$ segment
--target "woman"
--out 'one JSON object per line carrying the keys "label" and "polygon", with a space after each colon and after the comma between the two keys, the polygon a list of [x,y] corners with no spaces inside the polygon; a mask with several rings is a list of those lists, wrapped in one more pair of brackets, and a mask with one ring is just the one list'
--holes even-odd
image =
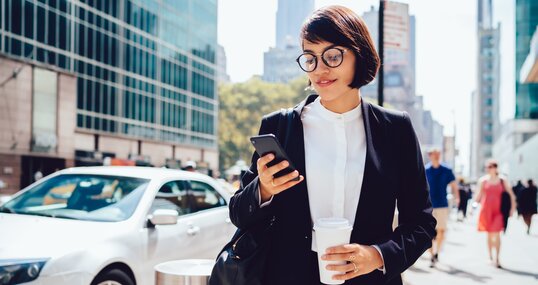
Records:
{"label": "woman", "polygon": [[[420,148],[408,115],[402,112],[385,110],[362,100],[359,88],[374,79],[379,66],[379,59],[365,23],[351,10],[340,6],[330,6],[316,10],[303,26],[300,35],[303,52],[297,59],[300,66],[307,74],[311,85],[319,94],[310,96],[293,108],[290,136],[285,149],[297,171],[276,179],[273,175],[287,167],[288,161],[270,167],[266,166],[274,157],[270,154],[260,158],[255,152],[249,171],[242,177],[241,186],[230,202],[231,221],[242,230],[265,222],[270,217],[275,217],[263,280],[265,284],[320,284],[317,253],[313,251],[313,221],[320,217],[343,217],[348,219],[353,227],[350,244],[327,250],[324,259],[346,261],[344,265],[330,266],[336,280],[348,280],[345,284],[402,284],[400,274],[415,262],[431,244],[436,224],[432,211]],[[259,134],[277,133],[281,112],[275,112],[263,117]],[[396,203],[399,211],[399,226],[393,231],[392,224]],[[300,181],[291,181],[298,176]]]}
{"label": "woman", "polygon": [[[494,160],[488,160],[485,165],[487,174],[478,180],[478,184],[479,188],[476,197],[476,202],[481,203],[478,226],[478,231],[484,231],[488,233],[487,243],[489,256],[491,261],[495,260],[495,265],[499,268],[501,268],[499,259],[501,242],[500,239],[500,234],[504,229],[505,225],[501,211],[501,198],[503,191],[507,191],[511,198],[511,207],[509,217],[513,214],[516,205],[515,196],[510,186],[507,178],[499,176],[498,169],[498,163]],[[493,255],[493,249],[495,249],[495,259]]]}

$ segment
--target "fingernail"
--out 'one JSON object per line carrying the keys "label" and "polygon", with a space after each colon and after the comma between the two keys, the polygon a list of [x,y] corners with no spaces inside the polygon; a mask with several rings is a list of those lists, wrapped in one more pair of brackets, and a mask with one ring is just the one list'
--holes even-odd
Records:
{"label": "fingernail", "polygon": [[325,260],[327,257],[327,255],[323,255],[321,258],[321,259]]}
{"label": "fingernail", "polygon": [[274,159],[274,155],[272,154],[270,154],[269,157],[269,159]]}

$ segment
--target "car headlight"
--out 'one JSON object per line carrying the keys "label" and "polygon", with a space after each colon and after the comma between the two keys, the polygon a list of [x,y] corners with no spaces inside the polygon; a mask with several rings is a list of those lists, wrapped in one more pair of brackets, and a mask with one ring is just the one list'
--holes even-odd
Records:
{"label": "car headlight", "polygon": [[8,260],[0,260],[0,285],[11,285],[23,283],[32,281],[36,279],[39,275],[44,265],[48,259],[12,259]]}

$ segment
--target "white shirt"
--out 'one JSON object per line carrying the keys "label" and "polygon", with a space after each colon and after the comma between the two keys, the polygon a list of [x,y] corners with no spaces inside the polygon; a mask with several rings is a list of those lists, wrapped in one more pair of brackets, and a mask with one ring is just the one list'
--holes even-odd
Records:
{"label": "white shirt", "polygon": [[[325,108],[318,97],[315,101],[305,107],[301,117],[304,131],[306,179],[312,221],[322,218],[331,217],[346,218],[352,226],[354,223],[362,185],[366,156],[366,138],[360,104],[354,109],[342,114],[335,113]],[[313,249],[315,249],[315,244],[313,239]]]}

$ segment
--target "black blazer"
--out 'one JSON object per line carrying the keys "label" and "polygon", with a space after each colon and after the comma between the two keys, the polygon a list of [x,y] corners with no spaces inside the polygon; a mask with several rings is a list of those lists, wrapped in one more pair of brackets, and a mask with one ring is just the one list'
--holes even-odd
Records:
{"label": "black blazer", "polygon": [[[430,246],[435,233],[436,220],[432,217],[432,210],[420,147],[408,115],[403,112],[388,110],[371,104],[363,100],[361,105],[367,144],[367,153],[361,194],[351,237],[351,242],[367,245],[378,245],[383,255],[386,271],[385,276],[379,269],[348,281],[344,284],[402,284],[400,274],[413,264]],[[317,253],[311,250],[312,226],[306,181],[309,175],[305,171],[304,139],[301,113],[304,107],[314,101],[317,95],[310,95],[307,99],[294,107],[291,133],[286,150],[292,162],[305,178],[303,182],[275,196],[268,206],[260,208],[258,199],[257,154],[253,155],[251,169],[241,178],[241,187],[231,199],[230,206],[231,221],[239,228],[244,229],[255,223],[261,223],[272,216],[276,216],[271,247],[264,276],[265,284],[275,285],[286,284],[320,284],[317,257]],[[259,134],[276,133],[281,112],[275,112],[263,117]],[[392,227],[395,205],[397,205],[399,213],[399,226],[393,231]]]}

